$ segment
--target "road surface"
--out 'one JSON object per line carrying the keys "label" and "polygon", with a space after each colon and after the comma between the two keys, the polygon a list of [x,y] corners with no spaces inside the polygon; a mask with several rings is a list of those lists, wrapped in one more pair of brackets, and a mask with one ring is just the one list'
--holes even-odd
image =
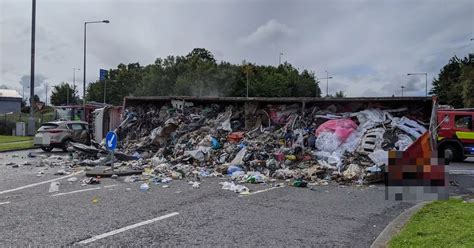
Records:
{"label": "road surface", "polygon": [[[194,189],[184,180],[170,182],[168,189],[160,185],[150,184],[150,190],[143,192],[139,190],[140,182],[127,183],[122,179],[102,179],[101,184],[82,186],[80,181],[84,178],[84,172],[77,170],[78,175],[53,175],[59,168],[35,167],[38,158],[28,158],[29,151],[0,153],[0,207],[0,246],[39,246],[87,244],[91,245],[156,246],[160,245],[183,246],[301,246],[368,247],[389,222],[405,209],[411,207],[413,203],[386,201],[384,185],[360,186],[344,186],[332,185],[309,188],[282,187],[273,188],[269,185],[245,185],[251,188],[252,195],[244,196],[221,189],[220,182],[229,181],[225,178],[203,178],[200,189]],[[15,168],[6,164],[10,162],[21,163],[29,160],[32,164]],[[51,182],[59,182],[59,191],[49,193]],[[77,182],[67,182],[70,177],[78,177]],[[40,177],[36,176],[41,169],[45,173]],[[468,168],[469,164],[452,165]],[[38,150],[34,150],[34,154],[44,154]]]}

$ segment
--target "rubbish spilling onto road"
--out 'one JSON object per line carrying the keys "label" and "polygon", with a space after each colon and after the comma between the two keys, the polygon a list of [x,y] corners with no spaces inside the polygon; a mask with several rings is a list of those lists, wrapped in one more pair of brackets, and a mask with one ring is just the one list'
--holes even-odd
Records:
{"label": "rubbish spilling onto road", "polygon": [[[393,149],[403,151],[425,132],[428,121],[422,117],[423,110],[415,107],[401,106],[396,109],[377,104],[355,105],[334,104],[323,107],[315,106],[303,108],[298,104],[212,104],[208,103],[200,105],[186,102],[178,106],[174,104],[128,106],[123,113],[123,119],[116,131],[118,135],[118,144],[113,157],[105,148],[105,140],[97,147],[74,143],[71,149],[72,155],[68,158],[54,155],[49,157],[41,155],[39,166],[61,166],[62,169],[57,171],[56,175],[68,175],[70,168],[77,166],[110,166],[113,162],[117,177],[122,169],[143,170],[142,175],[131,175],[124,177],[124,181],[129,183],[141,181],[140,190],[145,192],[153,185],[161,184],[165,188],[173,180],[187,179],[193,189],[198,189],[202,178],[227,176],[232,182],[224,182],[222,188],[240,193],[249,191],[242,183],[269,183],[275,180],[286,180],[288,185],[296,187],[306,187],[310,185],[326,185],[331,182],[364,184],[382,180],[384,167],[388,162],[388,151]],[[82,181],[83,184],[101,183],[98,179],[91,177]]]}
{"label": "rubbish spilling onto road", "polygon": [[[124,179],[128,182],[143,180],[154,180],[161,183],[187,178],[198,180],[203,177],[214,176],[228,176],[232,181],[242,183],[264,183],[273,179],[290,180],[290,185],[297,187],[305,187],[310,183],[314,185],[324,185],[331,181],[342,183],[368,183],[381,180],[381,176],[388,159],[388,149],[404,150],[426,130],[423,120],[417,120],[419,109],[403,107],[396,109],[386,109],[373,106],[352,112],[340,111],[341,106],[331,105],[323,109],[316,107],[302,111],[298,105],[267,105],[263,107],[210,104],[199,106],[193,104],[183,110],[172,105],[165,105],[158,107],[152,105],[127,107],[124,112],[124,118],[117,131],[119,138],[118,151],[121,156],[116,156],[115,164],[133,169],[144,169],[143,175]],[[73,145],[78,157],[88,157],[80,163],[92,166],[108,164],[111,159],[103,149],[91,148],[84,145]],[[223,185],[226,190],[238,186]],[[200,184],[193,184],[193,188],[198,188]]]}

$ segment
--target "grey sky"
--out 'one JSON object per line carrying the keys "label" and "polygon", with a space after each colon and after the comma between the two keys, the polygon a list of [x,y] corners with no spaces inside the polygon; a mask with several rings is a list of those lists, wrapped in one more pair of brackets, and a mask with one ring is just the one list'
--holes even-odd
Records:
{"label": "grey sky", "polygon": [[[470,52],[474,52],[474,43],[469,40],[474,37],[474,0],[378,1],[276,1],[225,0],[205,1],[110,1],[106,0],[84,1],[59,1],[37,0],[36,70],[38,81],[37,92],[44,100],[44,82],[53,85],[65,81],[72,82],[72,67],[82,68],[83,25],[84,21],[108,19],[112,23],[88,25],[88,45],[87,78],[88,82],[97,80],[100,68],[114,68],[120,63],[138,62],[142,65],[153,63],[156,58],[171,55],[185,55],[197,46],[207,48],[215,55],[216,59],[239,63],[245,60],[261,64],[277,64],[280,50],[284,53],[281,60],[289,62],[298,68],[314,71],[318,77],[325,77],[325,69],[335,78],[329,81],[329,94],[341,89],[349,96],[388,96],[400,94],[400,85],[406,85],[405,95],[424,95],[424,75],[406,77],[407,72],[429,72],[429,82],[436,76],[443,65],[454,55],[465,56]],[[21,91],[21,84],[29,81],[30,59],[31,1],[15,0],[0,0],[0,84]],[[82,93],[82,71],[76,71],[76,83]],[[320,87],[325,91],[325,79]]]}

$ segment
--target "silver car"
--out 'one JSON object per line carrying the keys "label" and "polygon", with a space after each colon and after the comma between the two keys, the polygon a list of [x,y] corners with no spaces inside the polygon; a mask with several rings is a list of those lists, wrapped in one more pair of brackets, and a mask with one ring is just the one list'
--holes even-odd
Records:
{"label": "silver car", "polygon": [[39,129],[38,129],[34,139],[34,145],[38,147],[47,152],[49,152],[54,148],[61,148],[65,152],[72,142],[77,142],[85,144],[90,145],[90,139],[91,133],[87,122],[79,121],[57,121],[55,122],[51,122],[43,123]]}

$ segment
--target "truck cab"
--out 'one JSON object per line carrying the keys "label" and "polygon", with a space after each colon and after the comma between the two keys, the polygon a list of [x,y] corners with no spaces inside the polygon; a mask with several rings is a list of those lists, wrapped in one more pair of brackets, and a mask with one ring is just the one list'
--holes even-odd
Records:
{"label": "truck cab", "polygon": [[474,156],[474,109],[439,109],[437,113],[439,126],[438,133],[438,145],[437,145],[440,157],[444,157],[446,153],[451,155],[449,159],[453,161],[463,161],[469,156]]}

